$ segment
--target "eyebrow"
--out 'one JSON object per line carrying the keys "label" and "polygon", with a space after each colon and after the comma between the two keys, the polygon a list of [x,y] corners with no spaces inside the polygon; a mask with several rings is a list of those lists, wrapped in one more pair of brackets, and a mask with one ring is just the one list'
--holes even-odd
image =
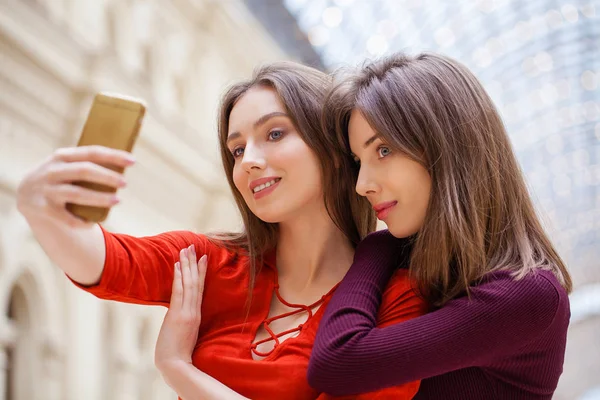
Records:
{"label": "eyebrow", "polygon": [[[254,122],[253,127],[255,129],[264,124],[269,120],[276,117],[283,117],[290,118],[286,113],[277,111],[278,112],[273,112],[266,114],[262,116]],[[228,135],[226,142],[227,143],[240,137],[241,135],[240,131],[235,131]]]}
{"label": "eyebrow", "polygon": [[370,146],[375,140],[379,138],[379,136],[377,133],[370,138],[363,144],[363,148],[366,148]]}
{"label": "eyebrow", "polygon": [[[363,148],[367,148],[368,147],[376,140],[380,138],[379,134],[375,134],[370,138],[363,144]],[[350,152],[350,156],[354,158],[358,158],[354,153]]]}

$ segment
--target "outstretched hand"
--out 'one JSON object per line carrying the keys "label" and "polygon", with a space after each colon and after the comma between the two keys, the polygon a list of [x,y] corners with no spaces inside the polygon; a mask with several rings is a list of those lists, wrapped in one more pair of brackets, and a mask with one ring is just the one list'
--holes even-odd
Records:
{"label": "outstretched hand", "polygon": [[175,264],[170,306],[165,316],[158,338],[155,351],[155,363],[159,370],[168,368],[170,364],[183,361],[190,364],[193,350],[196,345],[201,318],[201,309],[207,265],[207,255],[203,256],[197,261],[194,245],[180,251],[180,261]]}

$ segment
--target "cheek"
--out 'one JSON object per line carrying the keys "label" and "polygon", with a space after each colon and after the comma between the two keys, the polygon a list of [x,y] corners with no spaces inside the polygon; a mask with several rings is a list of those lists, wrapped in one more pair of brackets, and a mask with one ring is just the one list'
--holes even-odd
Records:
{"label": "cheek", "polygon": [[298,134],[291,134],[282,141],[278,143],[277,148],[270,152],[270,156],[279,160],[287,160],[296,162],[306,157],[306,154],[310,152],[310,150],[304,141],[303,141]]}
{"label": "cheek", "polygon": [[297,174],[301,174],[308,178],[312,179],[312,176],[319,171],[319,165],[317,157],[304,141],[299,136],[295,136],[282,145],[281,151],[279,151],[273,155],[274,159],[276,157],[279,164],[283,163],[288,171]]}
{"label": "cheek", "polygon": [[411,160],[401,160],[397,164],[388,169],[387,179],[386,180],[390,188],[394,188],[396,194],[406,198],[410,202],[412,207],[416,207],[420,210],[427,206],[431,189],[431,179],[429,174],[425,168],[419,164]]}
{"label": "cheek", "polygon": [[247,181],[247,174],[240,166],[236,165],[235,164],[233,171],[232,176],[234,183],[235,186],[240,193],[245,196],[246,194],[245,190],[243,189],[247,189],[248,182]]}
{"label": "cheek", "polygon": [[414,189],[414,196],[413,200],[414,202],[413,206],[416,208],[417,214],[422,219],[424,219],[427,212],[430,197],[431,193],[431,179],[429,175],[426,170],[422,169],[414,178],[412,181],[412,185]]}
{"label": "cheek", "polygon": [[293,155],[292,163],[294,163],[294,168],[307,186],[321,186],[321,171],[320,164],[315,154],[305,145],[306,147],[302,149],[297,149],[296,154]]}

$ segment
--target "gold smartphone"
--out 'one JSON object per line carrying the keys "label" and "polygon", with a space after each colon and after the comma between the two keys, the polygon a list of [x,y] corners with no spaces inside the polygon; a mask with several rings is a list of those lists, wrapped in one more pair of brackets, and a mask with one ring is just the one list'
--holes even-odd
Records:
{"label": "gold smartphone", "polygon": [[[146,109],[145,103],[141,100],[123,95],[108,93],[99,93],[95,97],[84,126],[77,146],[98,145],[131,152],[138,135]],[[68,203],[67,210],[86,221],[95,222],[104,221],[108,216],[109,208],[87,206]],[[74,184],[90,189],[105,192],[113,192],[117,189],[89,182],[74,182]],[[123,174],[124,168],[116,167],[112,165],[102,165]]]}

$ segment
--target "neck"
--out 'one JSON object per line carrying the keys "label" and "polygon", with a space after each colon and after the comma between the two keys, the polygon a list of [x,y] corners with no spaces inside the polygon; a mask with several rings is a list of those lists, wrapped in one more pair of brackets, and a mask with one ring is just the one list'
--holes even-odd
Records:
{"label": "neck", "polygon": [[332,287],[341,280],[351,265],[354,253],[354,249],[346,237],[335,225],[323,207],[310,215],[305,214],[291,221],[279,223],[279,237],[277,249],[277,265],[280,283],[285,281],[287,285],[291,285],[300,291],[314,287],[328,286]]}

